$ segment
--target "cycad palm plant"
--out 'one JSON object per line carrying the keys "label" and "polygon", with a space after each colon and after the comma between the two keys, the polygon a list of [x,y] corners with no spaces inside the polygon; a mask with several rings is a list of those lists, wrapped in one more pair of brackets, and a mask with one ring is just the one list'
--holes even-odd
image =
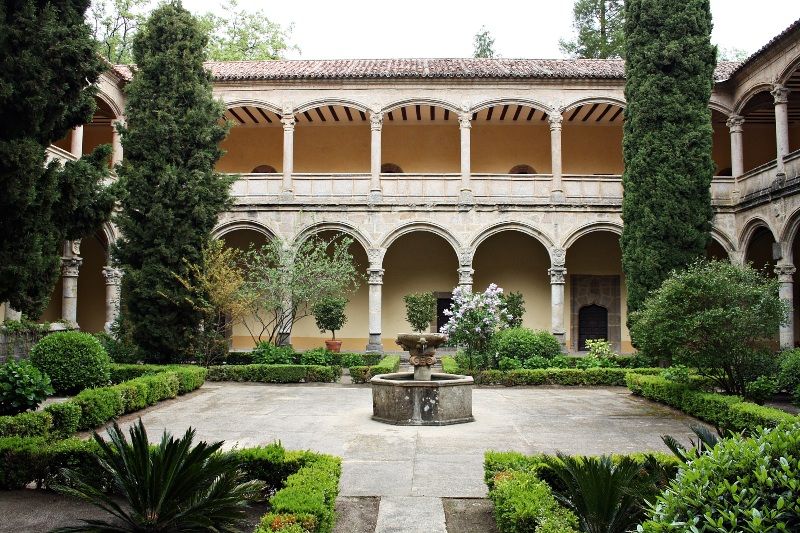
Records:
{"label": "cycad palm plant", "polygon": [[64,474],[70,486],[58,486],[58,490],[91,503],[112,515],[111,521],[87,520],[81,525],[57,529],[53,532],[236,532],[244,517],[248,502],[259,497],[265,488],[261,481],[245,481],[234,457],[220,452],[222,441],[211,444],[202,441],[193,446],[195,431],[190,427],[182,438],[174,438],[165,431],[159,445],[150,447],[144,424],[139,420],[130,430],[130,444],[116,422],[109,432],[110,441],[106,441],[95,432],[94,438],[99,447],[98,460],[101,467],[109,475],[112,482],[108,493],[87,483],[79,472],[65,470]]}
{"label": "cycad palm plant", "polygon": [[583,531],[587,533],[622,533],[635,529],[641,518],[645,499],[656,493],[656,478],[646,467],[627,457],[615,462],[610,456],[592,457],[574,457],[559,453],[546,463],[558,480],[553,489],[554,495],[560,503],[574,512],[578,517]]}

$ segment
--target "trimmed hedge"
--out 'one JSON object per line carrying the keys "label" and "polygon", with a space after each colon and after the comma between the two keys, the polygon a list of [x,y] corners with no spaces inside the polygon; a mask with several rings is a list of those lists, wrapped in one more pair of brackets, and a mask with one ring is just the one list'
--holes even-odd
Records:
{"label": "trimmed hedge", "polygon": [[460,374],[461,371],[454,357],[450,356],[441,356],[440,360],[442,367],[444,373],[456,374]]}
{"label": "trimmed hedge", "polygon": [[61,468],[78,469],[97,481],[91,485],[101,488],[107,485],[107,481],[101,471],[96,460],[97,446],[94,441],[86,441],[76,438],[53,441],[45,437],[8,437],[0,439],[0,489],[7,490],[21,489],[33,482],[39,489],[66,482],[60,475]]}
{"label": "trimmed hedge", "polygon": [[43,411],[36,411],[32,412],[26,412],[15,415],[0,416],[0,437],[18,436],[23,437],[28,437],[47,436],[51,431],[53,424],[53,417],[50,413]]}
{"label": "trimmed hedge", "polygon": [[169,371],[175,373],[179,383],[178,394],[184,394],[197,389],[204,383],[207,373],[207,369],[203,367],[188,365],[148,365],[126,364],[112,364],[111,369],[111,379],[112,383],[119,384],[139,377],[153,375]]}
{"label": "trimmed hedge", "polygon": [[312,365],[276,365],[253,364],[249,365],[237,365],[213,366],[208,368],[207,380],[212,381],[258,382],[265,383],[336,382],[340,375],[340,370],[336,367]]}
{"label": "trimmed hedge", "polygon": [[472,375],[476,384],[487,385],[520,386],[552,385],[571,386],[626,386],[626,374],[631,373],[642,375],[658,375],[662,369],[658,368],[640,368],[636,369],[618,368],[590,368],[585,370],[573,368],[523,369],[505,371],[499,370],[489,370],[466,372],[459,368],[454,358],[450,357],[442,357],[442,364],[443,370],[448,373]]}
{"label": "trimmed hedge", "polygon": [[367,366],[357,366],[349,367],[352,383],[366,383],[375,375],[397,372],[400,364],[400,356],[394,355],[389,355],[380,360],[377,365]]}
{"label": "trimmed hedge", "polygon": [[797,420],[795,416],[778,409],[767,407],[744,401],[741,397],[701,391],[697,390],[686,384],[670,381],[660,376],[648,376],[630,373],[626,377],[626,383],[632,393],[671,406],[720,428],[735,431],[748,432],[760,427],[773,427],[783,422],[789,422]]}

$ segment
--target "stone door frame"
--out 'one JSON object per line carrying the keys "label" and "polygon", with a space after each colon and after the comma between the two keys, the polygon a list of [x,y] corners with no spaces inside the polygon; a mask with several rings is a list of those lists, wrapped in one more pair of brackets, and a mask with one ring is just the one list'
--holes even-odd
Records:
{"label": "stone door frame", "polygon": [[591,305],[598,305],[606,308],[608,312],[608,341],[616,351],[621,351],[621,281],[619,275],[588,275],[572,274],[570,278],[570,349],[578,352],[579,318],[579,310],[583,307]]}

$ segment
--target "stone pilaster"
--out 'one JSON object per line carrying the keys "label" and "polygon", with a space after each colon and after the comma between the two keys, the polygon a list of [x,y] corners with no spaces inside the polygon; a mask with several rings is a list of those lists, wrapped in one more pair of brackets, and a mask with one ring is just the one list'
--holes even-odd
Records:
{"label": "stone pilaster", "polygon": [[118,317],[120,310],[120,287],[123,271],[120,269],[109,266],[105,266],[102,270],[102,274],[105,281],[106,289],[106,299],[105,303],[106,311],[106,320],[104,326],[105,331],[108,333],[111,331],[111,327]]}
{"label": "stone pilaster", "polygon": [[731,115],[728,119],[726,123],[729,128],[730,134],[732,176],[734,180],[734,186],[731,194],[733,203],[737,203],[741,195],[739,179],[744,173],[743,135],[743,131],[744,117],[737,115]]}
{"label": "stone pilaster", "polygon": [[459,259],[458,278],[458,285],[462,290],[471,291],[473,290],[473,280],[474,270],[472,266],[472,253],[469,251],[464,251]]}
{"label": "stone pilaster", "polygon": [[123,148],[121,140],[121,136],[117,129],[117,125],[124,127],[125,123],[122,119],[112,120],[112,155],[111,160],[112,166],[115,166],[123,161]]}
{"label": "stone pilaster", "polygon": [[787,305],[787,319],[785,324],[781,326],[779,333],[780,345],[781,349],[790,349],[794,347],[794,330],[793,307],[793,277],[796,270],[793,264],[782,263],[775,266],[775,270],[779,283],[779,293],[780,297]]}
{"label": "stone pilaster", "polygon": [[281,120],[284,132],[283,141],[283,176],[281,198],[285,200],[291,200],[293,197],[293,186],[292,182],[293,168],[293,143],[295,123],[296,123],[294,115],[291,111],[284,111]]}
{"label": "stone pilaster", "polygon": [[560,203],[564,202],[565,198],[562,181],[562,138],[561,140],[563,118],[560,109],[549,112],[548,119],[551,135],[551,171],[552,175],[551,192],[551,201],[554,203]]}
{"label": "stone pilaster", "polygon": [[558,339],[562,346],[565,346],[565,337],[564,316],[566,267],[565,266],[566,250],[559,248],[555,248],[551,250],[551,268],[547,271],[550,277],[551,287],[551,331]]}
{"label": "stone pilaster", "polygon": [[784,158],[789,152],[788,104],[788,97],[790,90],[783,85],[775,84],[771,93],[774,98],[774,104],[776,131],[776,143],[777,151],[776,155],[777,173],[785,175],[785,169]]}
{"label": "stone pilaster", "polygon": [[473,193],[471,187],[471,122],[472,116],[470,112],[460,112],[458,117],[460,132],[460,159],[461,181],[459,203],[464,204],[470,204],[474,203]]}
{"label": "stone pilaster", "polygon": [[74,157],[79,158],[82,156],[82,149],[83,143],[84,129],[83,125],[79,125],[72,129],[72,132],[70,144],[70,152]]}
{"label": "stone pilaster", "polygon": [[377,264],[372,264],[368,269],[368,318],[369,334],[368,343],[366,347],[366,352],[383,352],[383,348],[381,339],[382,331],[382,289],[384,270]]}
{"label": "stone pilaster", "polygon": [[371,203],[379,202],[382,198],[382,191],[380,178],[382,159],[382,134],[383,114],[379,112],[370,112],[371,141],[371,171],[370,192],[369,199]]}

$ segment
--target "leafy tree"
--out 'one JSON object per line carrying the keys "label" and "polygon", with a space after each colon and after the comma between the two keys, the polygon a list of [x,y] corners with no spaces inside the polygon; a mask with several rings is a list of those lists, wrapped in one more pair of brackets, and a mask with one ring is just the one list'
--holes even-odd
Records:
{"label": "leafy tree", "polygon": [[494,44],[495,40],[491,35],[490,31],[483,26],[475,36],[473,42],[474,46],[473,57],[478,58],[496,58],[496,53],[494,49]]}
{"label": "leafy tree", "polygon": [[632,316],[631,338],[644,355],[695,368],[717,386],[730,393],[747,395],[747,384],[761,376],[773,374],[776,361],[771,351],[771,341],[785,317],[785,304],[779,299],[777,280],[768,277],[749,266],[741,267],[723,261],[700,262],[691,265],[686,270],[674,272],[644,303],[640,311]]}
{"label": "leafy tree", "polygon": [[431,323],[436,317],[436,308],[437,300],[435,294],[431,292],[408,294],[403,297],[406,307],[406,315],[408,323],[411,325],[413,331],[420,333],[428,329]]}
{"label": "leafy tree", "polygon": [[62,167],[56,162],[46,163],[46,147],[66,135],[70,128],[89,121],[95,109],[93,84],[106,66],[95,54],[89,27],[83,22],[88,0],[53,2],[25,0],[0,4],[0,75],[0,214],[0,301],[9,301],[12,307],[32,317],[38,317],[46,305],[58,277],[61,246],[64,239],[77,239],[91,234],[109,217],[113,199],[110,191],[101,184],[108,172],[109,147],[105,146],[77,162],[71,162]]}
{"label": "leafy tree", "polygon": [[312,314],[315,306],[329,298],[334,298],[357,289],[362,276],[357,272],[353,257],[349,250],[353,240],[345,237],[336,237],[328,241],[313,236],[292,249],[276,238],[260,248],[252,248],[246,253],[247,289],[250,293],[251,319],[244,323],[255,343],[265,340],[273,344],[280,344],[286,341],[294,324],[298,321]]}
{"label": "leafy tree", "polygon": [[521,292],[513,292],[505,293],[501,296],[507,312],[508,328],[517,328],[522,326],[523,317],[525,312],[525,301]]}
{"label": "leafy tree", "polygon": [[570,40],[561,39],[558,44],[562,52],[571,56],[579,58],[605,59],[624,57],[625,45],[624,25],[625,21],[624,0],[576,0],[573,9],[575,37]]}
{"label": "leafy tree", "polygon": [[145,9],[151,0],[94,0],[92,4],[87,17],[97,44],[98,52],[114,64],[132,63],[132,48],[133,38],[136,32],[146,19]]}
{"label": "leafy tree", "polygon": [[638,310],[649,292],[659,287],[671,270],[683,267],[705,254],[712,214],[710,195],[710,185],[715,167],[711,156],[712,136],[711,118],[708,103],[712,89],[716,50],[710,43],[711,15],[708,0],[673,0],[654,2],[643,0],[629,0],[626,4],[626,46],[627,78],[625,92],[628,105],[625,111],[623,150],[625,169],[623,176],[624,195],[622,209],[624,228],[621,240],[623,265],[628,285],[628,307],[631,312]]}
{"label": "leafy tree", "polygon": [[728,47],[724,48],[718,48],[718,61],[743,61],[749,57],[750,53],[743,49],[735,47]]}
{"label": "leafy tree", "polygon": [[335,331],[340,330],[346,322],[345,308],[348,302],[347,298],[339,296],[340,297],[328,297],[317,303],[313,308],[313,313],[316,324],[321,333],[331,331],[333,340],[335,340]]}
{"label": "leafy tree", "polygon": [[122,210],[117,219],[122,236],[115,246],[114,255],[124,270],[122,293],[134,340],[147,357],[161,361],[192,354],[197,332],[204,319],[198,299],[177,277],[196,283],[189,265],[202,264],[203,246],[208,242],[219,213],[228,207],[231,179],[214,171],[214,165],[223,152],[218,148],[228,129],[218,121],[224,109],[212,96],[210,74],[202,67],[207,39],[196,19],[177,2],[169,2],[155,10],[134,40],[133,53],[138,69],[128,89],[127,126],[120,128],[126,157],[119,171],[122,191]]}

